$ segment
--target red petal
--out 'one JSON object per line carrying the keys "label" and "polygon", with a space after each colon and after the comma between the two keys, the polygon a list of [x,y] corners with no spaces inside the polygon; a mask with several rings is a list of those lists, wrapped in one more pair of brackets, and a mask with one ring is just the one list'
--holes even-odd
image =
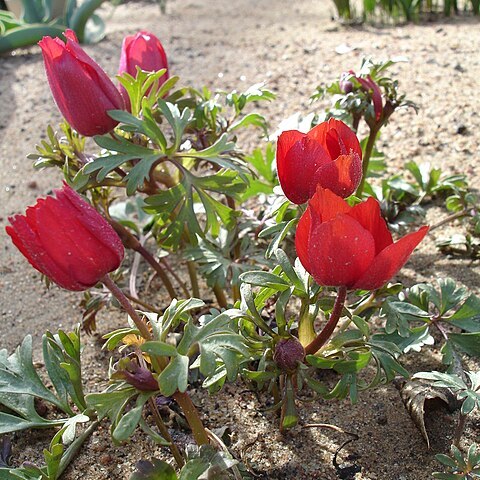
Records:
{"label": "red petal", "polygon": [[309,137],[315,139],[325,147],[333,160],[343,154],[350,154],[352,151],[362,158],[362,151],[356,134],[344,122],[332,118],[327,121],[320,124],[313,128],[308,134]]}
{"label": "red petal", "polygon": [[42,49],[47,76],[53,96],[58,107],[65,119],[82,135],[90,136],[106,133],[114,128],[118,123],[108,116],[106,112],[112,109],[124,109],[123,98],[106,74],[81,48],[70,34],[66,45],[57,38],[44,37],[39,43]]}
{"label": "red petal", "polygon": [[[167,58],[165,52],[161,43],[155,35],[145,31],[141,31],[134,36],[128,47],[126,58],[127,60],[126,65],[128,73],[135,77],[136,75],[136,66],[138,66],[145,71],[152,72],[160,70],[164,68],[168,68]],[[164,75],[162,79],[166,80],[169,75]]]}
{"label": "red petal", "polygon": [[312,217],[313,221],[326,222],[333,219],[338,215],[350,212],[351,208],[346,201],[329,190],[325,189],[318,185],[315,195],[309,200],[309,209],[311,209]]}
{"label": "red petal", "polygon": [[[278,140],[277,151],[277,169],[280,183],[285,194],[293,203],[300,204],[305,203],[310,197],[314,190],[314,173],[320,166],[331,161],[327,152],[319,143],[296,131],[288,131],[281,134]],[[292,143],[295,138],[297,140]]]}
{"label": "red petal", "polygon": [[373,197],[369,197],[367,201],[358,204],[353,207],[349,213],[350,216],[354,218],[366,229],[371,232],[374,238],[376,247],[376,255],[393,243],[393,240],[386,223],[381,214],[380,205]]}
{"label": "red petal", "polygon": [[358,222],[348,215],[340,214],[334,219],[325,223],[317,224],[313,222],[311,230],[308,252],[312,275],[319,285],[332,286],[344,286],[351,287],[364,273],[369,267],[375,257],[375,243],[371,233],[364,229]]}
{"label": "red petal", "polygon": [[295,244],[298,257],[304,268],[310,273],[311,271],[311,267],[308,253],[309,251],[309,238],[311,226],[311,217],[310,208],[309,206],[301,217],[298,223],[295,235]]}
{"label": "red petal", "polygon": [[375,115],[377,121],[379,120],[382,114],[383,110],[383,104],[381,91],[378,85],[373,80],[370,76],[366,78],[357,77],[358,82],[362,85],[363,89],[369,93],[370,93],[374,105],[374,109]]}
{"label": "red petal", "polygon": [[[29,224],[25,216],[21,215],[17,215],[9,219],[12,226],[7,226],[6,230],[12,239],[13,243],[26,258],[32,266],[43,274],[47,276],[60,286],[69,290],[78,291],[85,290],[84,286],[80,284],[67,273],[60,268],[47,253],[39,239],[37,233]],[[34,211],[35,207],[31,207],[31,216]]]}
{"label": "red petal", "polygon": [[75,218],[95,239],[96,244],[102,245],[108,250],[108,255],[106,252],[107,265],[105,273],[115,270],[120,264],[124,257],[124,249],[122,241],[111,225],[87,202],[76,192],[66,184],[61,191],[56,191],[57,198],[62,201],[69,202],[76,212]]}
{"label": "red petal", "polygon": [[334,161],[322,166],[314,174],[315,182],[323,187],[328,189],[343,198],[347,197],[354,193],[360,182],[362,177],[362,163],[360,158],[355,152],[348,155],[341,155]]}
{"label": "red petal", "polygon": [[75,32],[71,29],[66,29],[66,30],[64,33],[65,38],[66,38],[71,41],[77,43],[79,43]]}
{"label": "red petal", "polygon": [[421,228],[417,231],[409,234],[389,246],[383,250],[377,255],[369,268],[361,278],[354,284],[353,288],[369,290],[375,290],[381,287],[395,275],[402,267],[406,262],[415,248],[425,236],[430,228],[425,226]]}

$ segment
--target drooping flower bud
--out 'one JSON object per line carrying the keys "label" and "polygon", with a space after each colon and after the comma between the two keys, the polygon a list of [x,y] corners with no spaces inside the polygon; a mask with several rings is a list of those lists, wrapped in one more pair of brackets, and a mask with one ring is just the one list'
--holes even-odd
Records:
{"label": "drooping flower bud", "polygon": [[122,379],[140,391],[156,391],[160,389],[157,381],[153,376],[152,372],[148,369],[139,365],[136,358],[125,357],[118,362],[114,367],[114,372],[110,377],[114,379]]}
{"label": "drooping flower bud", "polygon": [[274,359],[279,368],[285,371],[291,371],[296,369],[298,362],[302,362],[305,357],[305,350],[299,340],[294,337],[280,339],[275,346]]}
{"label": "drooping flower bud", "polygon": [[39,199],[35,205],[28,208],[25,215],[16,215],[8,219],[12,226],[6,226],[6,231],[15,245],[27,259],[33,267],[67,290],[80,291],[93,287],[108,273],[118,268],[125,254],[121,240],[105,219],[74,190],[65,184],[63,189],[54,191],[55,196]]}

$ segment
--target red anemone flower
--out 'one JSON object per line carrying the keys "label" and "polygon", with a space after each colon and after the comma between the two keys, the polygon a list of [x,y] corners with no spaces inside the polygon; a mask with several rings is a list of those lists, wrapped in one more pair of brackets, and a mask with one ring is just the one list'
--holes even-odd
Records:
{"label": "red anemone flower", "polygon": [[328,286],[345,286],[350,289],[376,290],[381,287],[396,274],[406,262],[414,249],[428,232],[428,227],[424,226],[417,231],[409,234],[394,242],[380,211],[380,207],[377,201],[371,197],[366,201],[351,207],[344,200],[327,189],[318,187],[297,227],[295,243],[298,256],[305,269],[311,274],[318,284]]}
{"label": "red anemone flower", "polygon": [[75,33],[71,30],[66,30],[64,35],[67,39],[66,44],[60,39],[46,36],[38,43],[42,51],[47,77],[53,97],[60,111],[70,125],[82,135],[87,136],[102,135],[111,131],[119,123],[108,115],[106,111],[125,108],[122,96],[113,83],[99,65],[91,59],[79,45]]}
{"label": "red anemone flower", "polygon": [[362,174],[362,151],[358,140],[354,132],[344,123],[335,119],[331,119],[316,126],[306,134],[293,130],[283,132],[278,139],[276,156],[279,181],[287,198],[296,204],[305,203],[315,192],[317,185],[327,188],[344,198],[352,194],[359,185]]}
{"label": "red anemone flower", "polygon": [[25,215],[17,215],[9,218],[10,226],[6,226],[6,231],[16,246],[33,267],[65,289],[76,291],[85,290],[93,286],[108,273],[118,268],[124,256],[124,249],[119,237],[105,219],[77,193],[65,184],[63,189],[54,191],[56,196],[49,196],[38,200],[34,206],[28,207]]}

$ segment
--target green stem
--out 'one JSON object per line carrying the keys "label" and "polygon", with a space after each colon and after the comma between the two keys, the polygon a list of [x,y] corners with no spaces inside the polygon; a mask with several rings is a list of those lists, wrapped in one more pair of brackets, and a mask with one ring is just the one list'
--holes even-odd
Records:
{"label": "green stem", "polygon": [[143,338],[147,340],[151,340],[152,336],[146,323],[138,314],[123,292],[112,280],[107,273],[101,280],[101,281],[110,291],[129,315],[139,331]]}
{"label": "green stem", "polygon": [[222,308],[226,308],[228,307],[228,303],[224,290],[217,284],[213,287],[213,291],[215,295],[218,305]]}
{"label": "green stem", "polygon": [[170,435],[167,428],[164,423],[159,412],[156,404],[154,399],[150,398],[148,401],[156,424],[159,430],[162,437],[170,443],[170,449],[175,460],[179,468],[182,468],[185,462],[177,446]]}
{"label": "green stem", "polygon": [[363,197],[362,196],[368,171],[370,159],[372,154],[378,132],[379,132],[381,125],[376,125],[370,128],[370,132],[365,150],[363,157],[362,170],[362,178],[360,183],[355,194],[359,198]]}
{"label": "green stem", "polygon": [[338,294],[332,311],[329,320],[325,326],[319,334],[305,349],[306,355],[312,355],[316,353],[328,340],[331,336],[334,330],[337,325],[340,318],[345,303],[347,290],[346,286],[341,286],[338,290]]}
{"label": "green stem", "polygon": [[315,339],[316,335],[314,328],[314,318],[310,309],[309,300],[304,298],[302,301],[300,313],[299,317],[298,338],[303,347],[307,346]]}
{"label": "green stem", "polygon": [[90,436],[93,432],[98,426],[100,422],[96,420],[78,437],[77,437],[67,449],[63,455],[60,461],[59,468],[57,473],[56,478],[60,478],[63,473],[75,457],[83,444]]}
{"label": "green stem", "polygon": [[195,299],[200,297],[200,293],[198,281],[196,265],[193,261],[187,261],[187,266],[191,284],[192,290],[192,295]]}
{"label": "green stem", "polygon": [[209,443],[209,438],[202,421],[196,408],[188,394],[177,391],[173,396],[174,399],[182,410],[192,431],[193,435],[198,446],[204,445]]}

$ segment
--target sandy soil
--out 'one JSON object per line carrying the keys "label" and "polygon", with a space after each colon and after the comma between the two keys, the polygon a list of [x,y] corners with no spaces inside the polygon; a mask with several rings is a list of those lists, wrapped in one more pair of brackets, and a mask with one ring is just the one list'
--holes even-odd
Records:
{"label": "sandy soil", "polygon": [[[262,110],[274,127],[286,117],[298,111],[303,113],[322,108],[322,104],[309,105],[309,97],[319,83],[331,81],[345,70],[358,68],[363,55],[379,59],[403,56],[410,60],[393,68],[403,88],[420,107],[418,116],[412,111],[398,111],[382,136],[380,148],[387,154],[392,171],[411,159],[431,162],[450,172],[467,173],[473,186],[478,184],[480,118],[478,93],[480,37],[479,22],[467,18],[432,24],[377,28],[369,26],[347,29],[331,22],[330,2],[309,0],[288,3],[281,0],[248,0],[207,2],[199,0],[172,0],[163,16],[155,4],[129,3],[115,9],[104,7],[108,36],[102,43],[85,48],[112,76],[116,73],[122,37],[141,29],[149,29],[161,38],[170,59],[171,71],[180,76],[184,84],[239,90],[264,79],[278,95],[278,100]],[[359,435],[359,440],[349,444],[340,454],[338,462],[354,466],[358,473],[349,477],[333,468],[332,461],[335,451],[347,438],[330,430],[297,428],[285,437],[277,432],[275,415],[261,412],[266,398],[258,399],[253,393],[229,386],[215,398],[196,390],[193,396],[204,412],[206,424],[211,428],[227,426],[232,430],[232,451],[264,479],[320,479],[421,480],[429,478],[437,465],[432,455],[447,448],[446,438],[455,422],[454,416],[441,411],[431,416],[433,449],[429,452],[404,408],[394,385],[363,394],[358,403],[317,401],[303,405],[301,424],[320,422],[333,424]],[[44,134],[46,123],[56,124],[61,118],[53,104],[45,78],[39,49],[35,47],[0,58],[0,306],[2,347],[13,349],[28,331],[34,335],[36,346],[45,329],[68,328],[80,320],[79,296],[52,288],[48,292],[3,232],[9,215],[20,211],[61,182],[57,171],[35,172],[25,157]],[[72,479],[126,479],[138,459],[169,455],[137,434],[131,445],[112,447],[108,434],[108,424],[101,425],[63,478]],[[441,256],[434,247],[434,239],[446,235],[440,228],[423,244],[400,275],[406,284],[447,275],[480,293],[479,262]],[[86,338],[85,370],[89,388],[99,390],[107,368],[107,356],[101,350],[101,335],[124,320],[120,314],[103,315],[96,335]],[[37,459],[48,438],[36,433],[20,437],[14,445],[13,462]],[[435,349],[412,368],[439,367],[439,354]],[[469,422],[465,439],[468,443],[478,437],[480,422],[476,417]],[[429,211],[428,221],[435,221],[445,213],[435,207]],[[340,56],[335,49],[343,43],[354,49]],[[253,132],[248,147],[259,143]],[[466,127],[463,134],[458,134],[460,124]]]}

